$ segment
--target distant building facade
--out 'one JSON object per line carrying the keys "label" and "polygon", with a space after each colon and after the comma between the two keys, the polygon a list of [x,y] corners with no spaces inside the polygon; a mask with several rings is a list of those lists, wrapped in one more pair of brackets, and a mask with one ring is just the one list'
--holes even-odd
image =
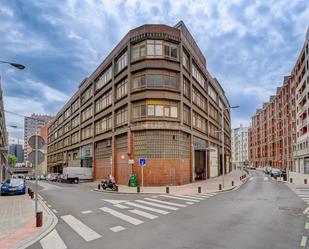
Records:
{"label": "distant building facade", "polygon": [[[58,113],[54,122],[49,126],[48,137],[48,172],[61,172],[63,167],[74,166],[93,167],[94,179],[107,178],[109,174],[114,175],[117,183],[128,184],[130,173],[136,173],[141,183],[141,169],[138,159],[145,158],[148,164],[144,169],[144,185],[176,185],[188,183],[200,179],[206,179],[220,175],[223,169],[226,173],[231,170],[230,113],[228,100],[223,89],[217,80],[208,72],[205,58],[183,22],[179,22],[175,27],[164,25],[144,25],[130,31],[91,75],[81,83],[78,90]],[[221,112],[223,108],[223,131],[225,146],[222,154],[221,135],[217,131],[221,130]],[[223,168],[223,157],[225,164]]]}
{"label": "distant building facade", "polygon": [[28,159],[28,155],[31,151],[31,149],[29,145],[28,146],[28,141],[30,137],[36,134],[38,130],[36,130],[36,128],[38,129],[51,123],[54,118],[53,116],[47,115],[43,115],[33,114],[29,117],[25,117],[24,122],[24,159],[27,166]]}
{"label": "distant building facade", "polygon": [[248,152],[248,133],[249,127],[243,127],[242,124],[239,128],[232,129],[231,141],[232,149],[232,162],[236,167],[240,167],[246,165],[248,162],[249,157]]}
{"label": "distant building facade", "polygon": [[23,148],[21,144],[11,144],[9,147],[9,154],[14,155],[17,159],[17,163],[23,163],[24,161],[24,153]]}

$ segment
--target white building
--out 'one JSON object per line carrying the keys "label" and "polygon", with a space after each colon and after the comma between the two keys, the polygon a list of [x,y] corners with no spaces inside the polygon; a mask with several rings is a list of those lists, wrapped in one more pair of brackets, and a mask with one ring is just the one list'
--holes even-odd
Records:
{"label": "white building", "polygon": [[309,174],[309,110],[309,54],[308,50],[309,38],[309,28],[308,28],[304,45],[293,70],[294,77],[293,79],[296,83],[296,116],[297,128],[296,126],[297,136],[296,143],[294,146],[294,151],[293,155],[295,167],[295,171],[297,172]]}
{"label": "white building", "polygon": [[232,146],[232,164],[238,167],[245,165],[248,161],[248,131],[249,127],[243,127],[241,124],[240,127],[233,129],[232,130],[231,144]]}

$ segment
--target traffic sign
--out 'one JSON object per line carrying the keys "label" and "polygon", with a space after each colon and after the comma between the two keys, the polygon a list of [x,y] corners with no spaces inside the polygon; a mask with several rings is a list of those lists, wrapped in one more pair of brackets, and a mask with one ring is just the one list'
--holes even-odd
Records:
{"label": "traffic sign", "polygon": [[140,167],[142,167],[146,166],[146,159],[145,158],[141,158],[140,157],[139,162]]}
{"label": "traffic sign", "polygon": [[[36,149],[36,135],[34,135],[30,137],[28,141],[29,146],[33,149]],[[41,149],[45,144],[43,137],[37,135],[38,139],[37,149]]]}
{"label": "traffic sign", "polygon": [[[28,158],[31,163],[33,164],[37,163],[35,161],[35,150],[33,150],[30,154],[29,152]],[[42,163],[45,159],[45,154],[40,151],[38,151],[38,165]]]}

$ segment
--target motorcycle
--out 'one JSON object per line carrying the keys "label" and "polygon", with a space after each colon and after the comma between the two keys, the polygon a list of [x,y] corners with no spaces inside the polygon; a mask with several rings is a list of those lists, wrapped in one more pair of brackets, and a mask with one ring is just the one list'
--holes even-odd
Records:
{"label": "motorcycle", "polygon": [[105,190],[108,188],[114,191],[118,190],[117,189],[117,185],[110,180],[103,180],[101,183],[102,188]]}

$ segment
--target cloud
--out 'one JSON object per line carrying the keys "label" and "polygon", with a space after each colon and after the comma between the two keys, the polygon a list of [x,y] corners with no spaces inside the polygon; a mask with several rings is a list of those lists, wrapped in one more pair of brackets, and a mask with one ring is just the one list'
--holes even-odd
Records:
{"label": "cloud", "polygon": [[[307,0],[297,0],[293,1],[283,0],[256,1],[252,0],[220,0],[216,1],[192,0],[175,1],[169,0],[146,1],[136,0],[91,0],[79,1],[75,0],[51,1],[5,1],[0,3],[0,37],[1,57],[26,64],[27,68],[23,73],[5,69],[3,73],[5,81],[5,94],[8,100],[7,107],[14,109],[16,104],[30,106],[30,110],[37,113],[44,112],[56,113],[77,88],[79,83],[96,68],[129,30],[145,23],[163,23],[172,26],[182,19],[186,24],[206,58],[208,71],[221,82],[231,104],[241,105],[240,109],[233,111],[233,125],[249,124],[251,115],[276,91],[277,86],[282,85],[283,76],[290,73],[303,44],[306,30],[308,26],[309,4]],[[26,109],[19,107],[21,113],[30,113]]]}

